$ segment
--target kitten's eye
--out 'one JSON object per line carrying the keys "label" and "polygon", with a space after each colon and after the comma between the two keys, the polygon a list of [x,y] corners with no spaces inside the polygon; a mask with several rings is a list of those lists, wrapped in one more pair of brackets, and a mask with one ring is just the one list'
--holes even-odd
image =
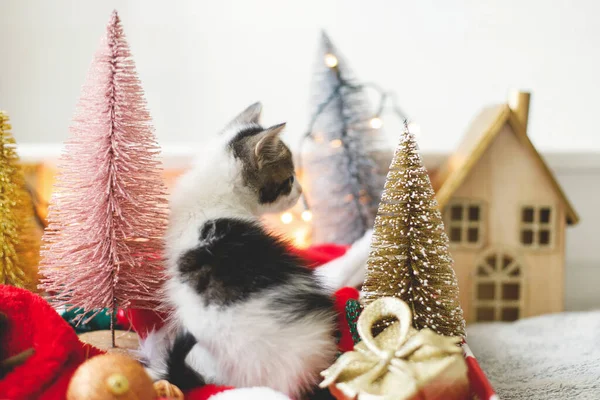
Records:
{"label": "kitten's eye", "polygon": [[289,192],[290,191],[293,185],[294,181],[294,176],[291,176],[291,177],[282,182],[282,183],[279,187],[279,191],[282,192]]}

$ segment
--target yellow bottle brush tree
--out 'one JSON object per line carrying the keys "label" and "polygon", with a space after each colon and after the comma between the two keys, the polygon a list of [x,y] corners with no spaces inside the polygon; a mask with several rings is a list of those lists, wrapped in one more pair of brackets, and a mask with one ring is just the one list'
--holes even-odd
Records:
{"label": "yellow bottle brush tree", "polygon": [[6,284],[35,290],[37,283],[37,268],[39,257],[39,247],[40,243],[35,224],[34,210],[30,195],[26,189],[24,176],[15,147],[15,141],[11,133],[11,126],[6,112],[0,111],[0,284]]}

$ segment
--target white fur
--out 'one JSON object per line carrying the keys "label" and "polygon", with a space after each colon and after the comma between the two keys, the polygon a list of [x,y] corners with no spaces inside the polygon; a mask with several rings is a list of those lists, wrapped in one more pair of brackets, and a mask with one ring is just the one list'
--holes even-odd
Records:
{"label": "white fur", "polygon": [[[277,316],[276,312],[268,307],[271,301],[282,291],[294,290],[294,285],[302,285],[302,282],[296,282],[287,287],[283,287],[228,307],[204,306],[201,297],[190,287],[171,280],[170,285],[172,299],[177,305],[177,317],[198,340],[198,344],[191,353],[192,358],[187,361],[212,382],[240,387],[257,386],[267,386],[287,394],[294,396],[318,383],[316,373],[328,367],[331,362],[336,350],[330,335],[332,323],[322,315],[310,315],[293,323],[283,323]],[[207,353],[211,355],[211,361],[202,356]]]}
{"label": "white fur", "polygon": [[[228,307],[206,306],[201,296],[177,278],[177,260],[186,251],[197,246],[199,230],[207,219],[226,217],[256,221],[263,213],[283,211],[296,203],[301,193],[301,187],[296,181],[290,195],[270,205],[260,205],[252,192],[241,183],[241,164],[232,157],[225,144],[240,127],[238,121],[229,125],[215,143],[206,147],[191,170],[181,177],[173,192],[169,228],[166,236],[168,265],[171,276],[167,286],[169,300],[175,309],[174,326],[182,326],[194,335],[198,342],[186,359],[187,363],[204,376],[209,382],[239,387],[266,386],[295,397],[316,385],[319,372],[329,366],[336,352],[336,346],[331,334],[334,323],[329,316],[312,313],[294,322],[283,322],[269,304],[283,291],[292,291],[305,284],[299,279],[284,287],[279,287]],[[156,352],[148,347],[168,345],[167,334],[158,332],[142,346],[142,352],[164,359],[165,351]],[[151,369],[155,377],[164,371],[164,361],[150,359]]]}
{"label": "white fur", "polygon": [[209,400],[291,400],[288,396],[265,387],[252,387],[254,388],[233,389],[218,393],[210,397]]}
{"label": "white fur", "polygon": [[[233,136],[227,129],[223,135],[207,146],[203,150],[196,160],[193,168],[183,175],[176,184],[170,199],[171,214],[166,238],[167,246],[167,255],[170,267],[174,268],[178,257],[187,250],[196,246],[199,229],[206,220],[224,217],[246,219],[256,221],[258,217],[264,214],[280,212],[290,208],[296,204],[302,192],[301,186],[296,178],[291,192],[288,196],[280,198],[274,203],[266,205],[259,204],[254,198],[255,194],[250,192],[242,183],[240,162],[234,159],[226,149],[227,138]],[[234,131],[241,129],[235,126],[229,129]]]}
{"label": "white fur", "polygon": [[169,328],[164,328],[157,331],[153,331],[149,332],[145,339],[139,339],[139,349],[134,352],[134,357],[140,360],[145,360],[150,361],[151,365],[146,370],[153,380],[158,380],[166,374],[167,368],[165,362],[167,349],[169,342]]}

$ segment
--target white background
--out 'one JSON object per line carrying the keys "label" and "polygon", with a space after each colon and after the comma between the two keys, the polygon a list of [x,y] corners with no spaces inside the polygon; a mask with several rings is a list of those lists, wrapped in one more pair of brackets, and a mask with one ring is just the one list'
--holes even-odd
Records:
{"label": "white background", "polygon": [[[0,0],[0,107],[10,113],[22,156],[33,159],[57,154],[66,132],[88,67],[113,8],[118,8],[134,55],[160,141],[168,158],[176,148],[189,155],[188,143],[201,144],[202,138],[215,133],[234,113],[255,100],[264,101],[266,122],[288,121],[287,138],[294,141],[307,127],[310,75],[316,59],[320,28],[325,28],[362,81],[373,81],[397,93],[402,107],[421,128],[420,145],[427,152],[449,152],[458,143],[468,123],[483,105],[504,101],[511,87],[533,91],[529,133],[538,148],[549,157],[550,164],[582,218],[581,224],[568,230],[566,301],[568,310],[590,309],[600,305],[600,258],[598,251],[600,160],[599,112],[600,108],[600,2],[592,0],[437,0],[404,0],[202,1],[114,0],[94,1],[68,0]],[[399,132],[389,128],[390,142]]]}
{"label": "white background", "polygon": [[530,133],[534,142],[542,151],[600,150],[598,119],[600,84],[600,2],[592,0],[405,0],[201,1],[115,0],[93,1],[68,0],[0,0],[0,107],[10,112],[18,142],[60,142],[67,137],[67,128],[88,67],[113,7],[119,10],[156,125],[160,143],[195,142],[219,129],[235,111],[256,100],[264,101],[266,122],[288,121],[288,138],[304,132],[308,119],[309,85],[321,28],[326,29],[361,81],[373,81],[398,93],[401,106],[421,127],[422,149],[447,151],[455,147],[470,119],[485,104],[504,101],[510,88],[530,89],[533,93]]}

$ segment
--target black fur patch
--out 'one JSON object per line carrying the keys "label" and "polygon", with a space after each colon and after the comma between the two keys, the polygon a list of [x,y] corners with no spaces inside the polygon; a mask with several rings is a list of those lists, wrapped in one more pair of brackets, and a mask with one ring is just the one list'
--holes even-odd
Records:
{"label": "black fur patch", "polygon": [[231,218],[208,220],[201,229],[198,246],[184,254],[179,260],[179,271],[184,281],[191,285],[209,304],[226,305],[246,299],[252,294],[268,289],[297,281],[306,282],[293,295],[282,293],[281,304],[292,308],[300,314],[325,307],[332,309],[331,300],[325,295],[312,275],[312,271],[303,265],[300,259],[291,253],[286,242],[269,234],[257,223]]}
{"label": "black fur patch", "polygon": [[187,390],[199,387],[204,386],[205,382],[202,376],[186,364],[185,359],[196,343],[196,340],[192,334],[188,332],[181,332],[176,337],[170,350],[166,361],[167,367],[167,373],[166,380],[183,390]]}
{"label": "black fur patch", "polygon": [[288,290],[272,304],[273,310],[286,311],[282,315],[288,322],[293,322],[313,312],[328,312],[332,311],[334,306],[333,301],[330,297],[319,291],[309,288],[300,287],[295,290]]}
{"label": "black fur patch", "polygon": [[242,158],[244,155],[244,143],[243,139],[253,136],[264,131],[263,127],[259,125],[253,125],[255,126],[250,126],[236,133],[229,143],[229,145],[232,149],[236,158]]}
{"label": "black fur patch", "polygon": [[276,201],[280,196],[285,196],[289,195],[292,189],[293,185],[293,176],[289,178],[282,182],[274,182],[268,183],[261,187],[259,191],[259,202],[262,204],[272,203]]}

